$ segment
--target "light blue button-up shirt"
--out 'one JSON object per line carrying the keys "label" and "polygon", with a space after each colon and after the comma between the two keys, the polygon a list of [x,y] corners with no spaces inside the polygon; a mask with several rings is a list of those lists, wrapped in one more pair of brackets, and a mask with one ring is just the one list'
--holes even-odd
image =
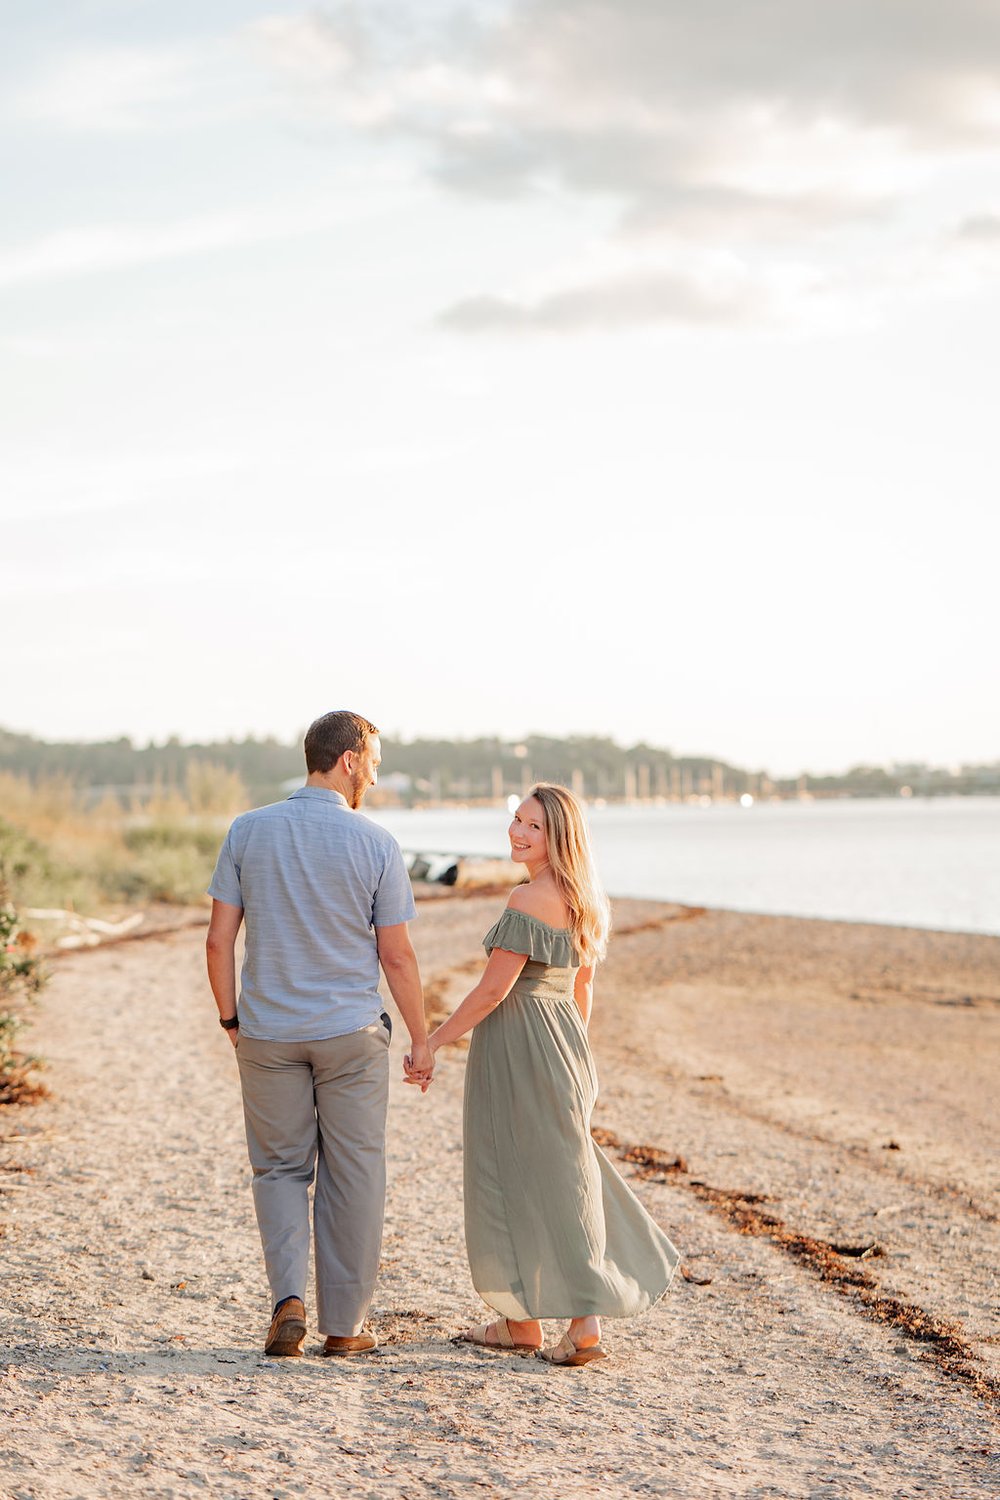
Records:
{"label": "light blue button-up shirt", "polygon": [[375,929],[408,921],[416,914],[410,883],[398,844],[386,831],[352,809],[340,793],[307,784],[284,801],[247,812],[234,821],[222,847],[209,891],[212,898],[244,909],[246,940],[238,1008],[241,1034],[256,1039],[305,1041],[346,1035],[378,1021],[382,1008]]}

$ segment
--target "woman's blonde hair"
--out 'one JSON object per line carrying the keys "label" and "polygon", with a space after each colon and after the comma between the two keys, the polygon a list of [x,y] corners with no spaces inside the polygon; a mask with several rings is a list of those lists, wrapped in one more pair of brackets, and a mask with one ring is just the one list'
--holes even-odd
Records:
{"label": "woman's blonde hair", "polygon": [[536,799],[543,808],[548,859],[557,887],[571,914],[571,930],[575,949],[582,964],[588,967],[605,956],[610,928],[610,912],[608,899],[599,881],[583,808],[573,793],[563,786],[542,782],[534,785],[527,795]]}

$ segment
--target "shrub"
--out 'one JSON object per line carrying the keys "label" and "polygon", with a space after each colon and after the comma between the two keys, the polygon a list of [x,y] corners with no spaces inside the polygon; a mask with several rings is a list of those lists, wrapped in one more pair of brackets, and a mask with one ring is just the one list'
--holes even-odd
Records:
{"label": "shrub", "polygon": [[33,940],[20,927],[16,909],[10,901],[0,865],[0,1104],[19,1102],[40,1097],[45,1091],[31,1077],[39,1062],[14,1050],[14,1038],[24,1022],[19,1009],[32,1000],[44,981],[43,970],[33,950]]}

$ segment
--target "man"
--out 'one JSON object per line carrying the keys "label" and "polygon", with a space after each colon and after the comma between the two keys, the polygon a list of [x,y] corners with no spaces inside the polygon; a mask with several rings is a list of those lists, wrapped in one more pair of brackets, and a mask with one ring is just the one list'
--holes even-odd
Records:
{"label": "man", "polygon": [[[412,1044],[405,1065],[409,1079],[427,1089],[434,1067],[427,1044],[421,984],[407,924],[416,914],[408,876],[396,840],[357,812],[367,791],[376,782],[381,750],[377,727],[359,715],[344,711],[327,713],[312,724],[305,737],[306,783],[285,801],[251,811],[235,819],[223,845],[209,891],[214,903],[207,941],[208,972],[222,1024],[237,1050],[255,1206],[274,1311],[264,1351],[270,1355],[300,1356],[306,1333],[305,1298],[309,1243],[308,1188],[317,1176],[313,1212],[317,1314],[327,1356],[362,1353],[375,1348],[377,1340],[363,1328],[378,1270],[385,1197],[385,1127],[391,1023],[377,989],[380,963]],[[244,921],[246,946],[237,1008],[234,943]]]}

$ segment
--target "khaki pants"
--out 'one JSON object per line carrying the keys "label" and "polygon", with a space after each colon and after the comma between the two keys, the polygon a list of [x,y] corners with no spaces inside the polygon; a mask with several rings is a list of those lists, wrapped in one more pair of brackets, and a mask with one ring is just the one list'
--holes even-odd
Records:
{"label": "khaki pants", "polygon": [[253,1195],[273,1304],[290,1295],[305,1299],[309,1246],[309,1188],[316,1176],[313,1216],[318,1329],[321,1333],[348,1336],[360,1332],[373,1294],[380,1254],[385,1198],[385,1126],[388,1092],[389,1027],[379,1022],[356,1033],[321,1041],[287,1042],[240,1037],[237,1048],[249,1156],[253,1171]]}

